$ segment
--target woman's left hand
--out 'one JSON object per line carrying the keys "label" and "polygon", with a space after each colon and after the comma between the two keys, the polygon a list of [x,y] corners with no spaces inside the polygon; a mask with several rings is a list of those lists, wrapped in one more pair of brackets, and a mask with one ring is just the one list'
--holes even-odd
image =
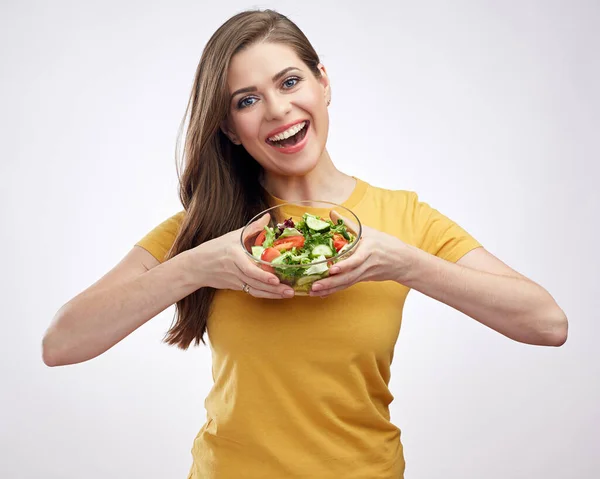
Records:
{"label": "woman's left hand", "polygon": [[[390,280],[400,282],[406,275],[410,268],[413,256],[413,252],[411,247],[396,237],[362,225],[362,235],[354,252],[350,257],[337,263],[330,268],[330,277],[314,282],[309,296],[325,297],[362,281],[385,281]],[[358,230],[358,226],[346,218],[342,217],[348,228],[355,234]],[[335,224],[340,216],[333,210],[330,215]]]}

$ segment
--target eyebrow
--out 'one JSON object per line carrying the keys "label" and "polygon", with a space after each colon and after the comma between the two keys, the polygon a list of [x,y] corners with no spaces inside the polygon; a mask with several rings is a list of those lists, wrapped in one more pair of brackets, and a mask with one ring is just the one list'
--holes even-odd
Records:
{"label": "eyebrow", "polygon": [[[291,66],[282,70],[276,74],[272,78],[272,82],[274,83],[287,73],[292,70],[296,70],[300,71],[300,69],[296,67]],[[237,95],[244,93],[252,92],[257,91],[257,86],[250,86],[243,88],[239,89],[232,93],[230,98],[233,99]]]}

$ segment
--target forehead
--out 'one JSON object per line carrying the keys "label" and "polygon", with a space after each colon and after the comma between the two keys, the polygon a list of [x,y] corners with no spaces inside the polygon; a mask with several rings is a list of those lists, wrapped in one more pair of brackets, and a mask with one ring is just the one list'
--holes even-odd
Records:
{"label": "forehead", "polygon": [[249,86],[257,86],[270,83],[273,75],[290,66],[305,69],[305,65],[297,55],[294,50],[286,45],[271,43],[259,43],[249,47],[235,55],[231,60],[228,71],[228,84],[230,91]]}

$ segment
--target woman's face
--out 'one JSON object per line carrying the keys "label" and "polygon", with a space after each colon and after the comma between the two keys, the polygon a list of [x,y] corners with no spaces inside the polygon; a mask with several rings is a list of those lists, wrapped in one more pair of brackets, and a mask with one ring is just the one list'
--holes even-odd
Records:
{"label": "woman's face", "polygon": [[291,48],[283,44],[269,43],[258,43],[235,55],[232,59],[228,72],[228,84],[230,96],[229,119],[221,125],[223,130],[237,145],[241,143],[248,152],[267,172],[285,176],[304,176],[316,166],[325,148],[329,124],[327,101],[330,95],[329,82],[324,67],[319,64],[322,77],[318,80]]}

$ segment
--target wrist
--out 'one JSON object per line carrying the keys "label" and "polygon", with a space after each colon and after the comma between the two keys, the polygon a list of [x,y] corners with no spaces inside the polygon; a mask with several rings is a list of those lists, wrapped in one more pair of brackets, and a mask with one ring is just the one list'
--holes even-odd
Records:
{"label": "wrist", "polygon": [[181,273],[185,282],[196,289],[207,286],[207,279],[205,276],[205,270],[202,266],[204,263],[202,256],[202,251],[201,246],[199,246],[183,252],[176,256],[173,260],[178,260]]}
{"label": "wrist", "polygon": [[427,256],[427,253],[414,246],[404,243],[402,243],[395,251],[393,258],[394,270],[394,281],[404,285],[413,281],[418,274],[419,266],[423,260],[423,255]]}

